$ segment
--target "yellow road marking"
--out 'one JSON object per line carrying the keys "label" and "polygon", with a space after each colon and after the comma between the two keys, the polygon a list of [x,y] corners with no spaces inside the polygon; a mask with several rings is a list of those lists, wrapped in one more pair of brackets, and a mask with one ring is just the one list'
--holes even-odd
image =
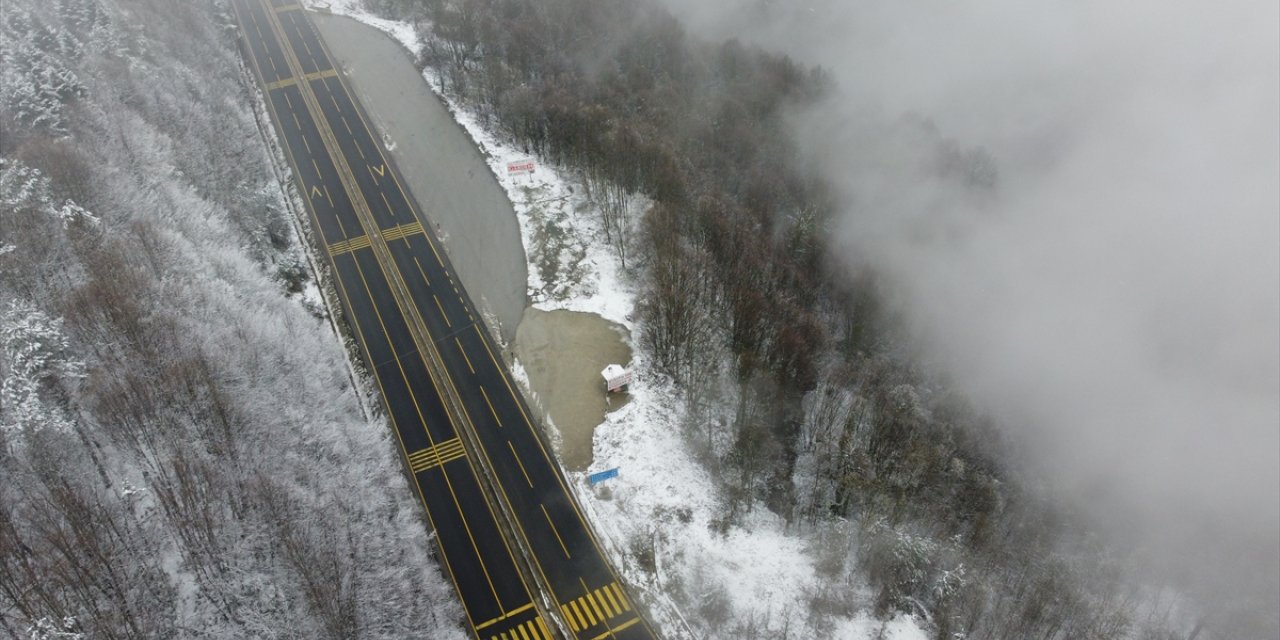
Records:
{"label": "yellow road marking", "polygon": [[585,601],[581,597],[574,601],[580,607],[591,626],[598,624],[598,621],[595,617]]}
{"label": "yellow road marking", "polygon": [[305,74],[304,77],[309,81],[333,77],[337,76],[337,71],[333,68]]}
{"label": "yellow road marking", "polygon": [[266,86],[268,91],[282,88],[296,84],[296,79],[292,77],[281,79],[267,84]]}
{"label": "yellow road marking", "polygon": [[569,605],[577,619],[581,628],[585,630],[587,628],[592,625],[587,623],[586,618],[579,608],[576,600],[569,603]]}
{"label": "yellow road marking", "polygon": [[334,243],[328,246],[328,250],[331,256],[336,256],[344,253],[353,252],[359,249],[371,247],[371,243],[367,235],[363,235]]}
{"label": "yellow road marking", "polygon": [[464,457],[466,453],[459,438],[455,437],[451,439],[426,448],[415,451],[407,456],[412,473],[417,473],[436,466],[441,466],[450,461]]}
{"label": "yellow road marking", "polygon": [[[344,238],[349,238],[353,237],[348,231],[345,224],[343,224],[341,216],[335,216],[334,218],[337,223]],[[367,290],[367,283],[365,283],[365,287]],[[364,228],[360,226],[361,230]]]}
{"label": "yellow road marking", "polygon": [[382,230],[381,234],[384,241],[389,242],[416,234],[424,234],[424,229],[420,222],[414,222],[399,225],[386,229]]}
{"label": "yellow road marking", "polygon": [[[438,263],[443,269],[444,265],[442,258],[436,248],[436,241],[429,240],[428,244],[437,260]],[[437,224],[437,231],[439,231],[439,227]],[[402,194],[403,196],[403,190],[401,190]],[[445,273],[448,273],[447,269]]]}
{"label": "yellow road marking", "polygon": [[313,185],[310,192],[310,198],[314,198],[318,196],[325,195],[317,186]]}
{"label": "yellow road marking", "polygon": [[530,488],[534,487],[526,470],[514,448],[513,444],[508,439],[508,444],[517,463]]}
{"label": "yellow road marking", "polygon": [[592,609],[598,618],[603,622],[606,618],[605,614],[601,610],[592,594],[589,591],[584,598],[586,602],[590,604]]}
{"label": "yellow road marking", "polygon": [[616,582],[610,585],[610,586],[617,597],[622,606],[625,611],[630,611],[631,607],[625,597],[618,584]]}
{"label": "yellow road marking", "polygon": [[545,622],[541,616],[535,619],[544,637],[548,640],[553,640],[553,637],[548,628]]}
{"label": "yellow road marking", "polygon": [[569,623],[571,628],[574,632],[578,632],[581,627],[572,614],[571,610],[567,604],[560,606],[564,617]]}
{"label": "yellow road marking", "polygon": [[594,637],[592,640],[602,640],[608,636],[613,635],[634,625],[640,622],[640,618],[633,618],[628,621]]}
{"label": "yellow road marking", "polygon": [[598,589],[593,592],[593,598],[599,605],[606,615],[606,617],[612,618],[620,614],[620,612],[611,607],[604,595],[602,589]]}
{"label": "yellow road marking", "polygon": [[524,628],[524,625],[521,625],[516,628],[519,632],[522,637],[522,640],[530,640],[528,635]]}
{"label": "yellow road marking", "polygon": [[441,315],[445,322],[447,327],[451,327],[452,326],[446,313],[445,312],[439,299],[434,293],[433,295],[433,299]]}
{"label": "yellow road marking", "polygon": [[[395,213],[394,208],[390,204],[384,192],[380,191],[379,194],[385,205],[388,212],[394,217]],[[376,177],[375,180],[376,183]]]}
{"label": "yellow road marking", "polygon": [[502,427],[503,425],[491,402],[483,385],[479,385],[483,397],[490,411],[499,427]]}
{"label": "yellow road marking", "polygon": [[571,558],[572,557],[550,517],[544,505],[540,504],[540,506],[546,520],[567,558]]}
{"label": "yellow road marking", "polygon": [[614,615],[619,615],[622,613],[622,609],[619,605],[616,599],[614,599],[612,592],[608,586],[598,589],[598,593],[603,594],[600,596],[603,602],[606,598],[616,612]]}
{"label": "yellow road marking", "polygon": [[277,14],[299,9],[302,7],[298,4],[291,4],[273,8]]}
{"label": "yellow road marking", "polygon": [[425,274],[416,255],[413,258],[413,259],[418,269],[420,274],[424,281],[429,287],[431,283],[429,279]]}
{"label": "yellow road marking", "polygon": [[474,376],[475,371],[473,366],[461,344],[459,338],[455,336],[455,342],[467,365],[470,371]]}
{"label": "yellow road marking", "polygon": [[530,603],[507,612],[474,627],[477,631],[488,627],[508,618],[513,617],[530,609],[534,606],[531,601]]}
{"label": "yellow road marking", "polygon": [[312,60],[315,64],[315,56],[306,40],[303,36],[302,32],[298,24],[297,16],[294,15],[289,16],[291,23],[295,30],[295,33],[298,35],[299,39],[307,53],[307,54]]}
{"label": "yellow road marking", "polygon": [[600,623],[605,625],[606,633],[612,633],[613,629],[608,622],[609,618],[613,617],[613,614],[605,615],[608,610],[607,605],[604,612],[602,612],[593,593],[588,587],[584,579],[579,576],[578,581],[582,588],[585,594],[578,598],[584,611],[588,611],[588,618],[593,610]]}
{"label": "yellow road marking", "polygon": [[531,602],[523,606],[513,610],[504,615],[508,617],[514,616],[527,610],[533,608],[533,603]]}

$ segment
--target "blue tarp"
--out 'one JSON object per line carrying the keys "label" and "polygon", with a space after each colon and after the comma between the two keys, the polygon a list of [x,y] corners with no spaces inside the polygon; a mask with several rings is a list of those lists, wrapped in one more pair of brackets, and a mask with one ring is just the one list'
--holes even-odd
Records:
{"label": "blue tarp", "polygon": [[588,480],[589,484],[593,485],[605,480],[612,478],[617,477],[619,472],[619,468],[614,468],[588,475]]}

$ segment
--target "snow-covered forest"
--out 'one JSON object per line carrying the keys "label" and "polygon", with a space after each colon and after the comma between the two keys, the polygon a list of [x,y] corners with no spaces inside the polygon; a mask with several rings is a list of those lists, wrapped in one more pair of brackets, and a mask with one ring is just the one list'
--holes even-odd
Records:
{"label": "snow-covered forest", "polygon": [[321,312],[281,185],[275,179],[227,10],[219,3],[158,0],[6,0],[0,14],[0,438],[0,636],[24,638],[350,638],[461,637],[461,609],[434,561],[421,510],[404,480],[385,424],[365,416],[339,339]]}

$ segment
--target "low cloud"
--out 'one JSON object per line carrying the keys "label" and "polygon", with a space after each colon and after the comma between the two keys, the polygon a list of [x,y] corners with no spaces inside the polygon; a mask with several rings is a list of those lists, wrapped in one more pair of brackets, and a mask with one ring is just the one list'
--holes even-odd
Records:
{"label": "low cloud", "polygon": [[[727,0],[674,7],[696,31],[751,41],[828,69],[839,84],[836,96],[798,121],[804,146],[826,169],[848,205],[834,236],[851,269],[870,265],[886,279],[920,352],[1028,444],[1061,487],[1107,516],[1137,527],[1176,564],[1195,544],[1249,544],[1243,562],[1270,585],[1280,571],[1280,247],[1280,7],[1274,2],[1181,3],[1084,1],[947,3],[919,0],[780,2]],[[949,143],[962,163],[982,164],[962,150],[982,148],[999,170],[994,189],[974,189],[971,173],[941,170],[938,155]]]}

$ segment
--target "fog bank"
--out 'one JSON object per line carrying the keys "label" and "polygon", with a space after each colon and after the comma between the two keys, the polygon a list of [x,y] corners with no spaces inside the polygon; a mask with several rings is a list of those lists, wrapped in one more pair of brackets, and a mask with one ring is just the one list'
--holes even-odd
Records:
{"label": "fog bank", "polygon": [[[938,367],[1028,444],[1059,486],[1164,552],[1167,564],[1182,563],[1195,545],[1235,546],[1234,559],[1208,561],[1215,581],[1261,580],[1271,590],[1280,571],[1280,218],[1280,9],[1275,2],[1175,3],[1085,1],[945,3],[911,0],[784,2],[722,0],[670,7],[697,32],[758,43],[830,70],[838,85],[837,95],[797,123],[806,150],[826,168],[846,204],[833,235],[852,270],[869,264],[886,278],[923,358]],[[940,160],[941,138],[988,152],[1000,174],[994,188],[981,194]],[[1223,563],[1235,563],[1258,574],[1245,578]]]}

